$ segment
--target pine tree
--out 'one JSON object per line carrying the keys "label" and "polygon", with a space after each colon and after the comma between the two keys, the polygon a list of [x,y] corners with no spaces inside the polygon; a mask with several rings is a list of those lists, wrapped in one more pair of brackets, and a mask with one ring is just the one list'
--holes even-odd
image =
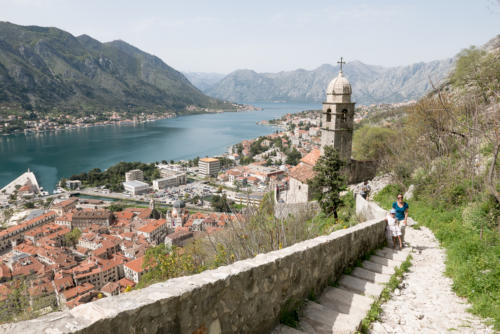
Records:
{"label": "pine tree", "polygon": [[316,175],[310,182],[310,185],[313,193],[313,197],[317,198],[323,212],[327,215],[333,214],[335,219],[338,219],[337,210],[343,204],[342,200],[340,197],[340,192],[346,189],[346,182],[344,172],[345,163],[339,156],[338,151],[332,147],[334,146],[324,146],[324,153],[318,160],[314,168]]}

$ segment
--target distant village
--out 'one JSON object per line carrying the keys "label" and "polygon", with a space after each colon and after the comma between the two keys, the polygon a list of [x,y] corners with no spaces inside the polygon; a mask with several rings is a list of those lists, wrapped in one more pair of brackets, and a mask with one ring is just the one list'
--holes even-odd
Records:
{"label": "distant village", "polygon": [[129,118],[122,118],[118,113],[114,112],[107,117],[100,115],[93,115],[81,117],[77,117],[70,115],[49,116],[45,114],[40,114],[35,111],[31,111],[18,115],[14,115],[2,116],[0,113],[0,134],[8,135],[9,134],[22,133],[26,134],[78,129],[96,126],[115,125],[123,125],[138,124],[168,118],[172,118],[177,115],[172,112],[168,112],[161,114],[148,114],[142,113]]}
{"label": "distant village", "polygon": [[[173,118],[177,116],[176,112],[167,111],[160,113],[138,113],[128,117],[123,117],[119,112],[110,112],[79,117],[77,116],[61,114],[57,115],[50,115],[33,110],[28,110],[21,112],[17,112],[13,114],[8,106],[0,106],[0,135],[4,135],[21,133],[28,134],[67,130],[71,130],[91,127],[95,126],[116,125],[124,125],[139,124],[164,119]],[[224,110],[205,108],[201,108],[193,105],[185,107],[187,112],[210,113],[224,112]],[[260,109],[250,105],[234,103],[232,105],[235,111],[242,111],[256,110]]]}

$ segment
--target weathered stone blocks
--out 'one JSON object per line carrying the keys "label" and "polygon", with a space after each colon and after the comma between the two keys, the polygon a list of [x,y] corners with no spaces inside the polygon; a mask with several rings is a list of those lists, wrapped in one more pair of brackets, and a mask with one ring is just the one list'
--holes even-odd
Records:
{"label": "weathered stone blocks", "polygon": [[385,222],[378,218],[357,225],[353,227],[299,243],[281,250],[259,255],[253,258],[191,276],[172,279],[143,289],[85,304],[68,311],[54,313],[33,320],[0,326],[0,332],[27,333],[121,333],[205,333],[209,334],[228,333],[263,333],[272,331],[278,322],[280,311],[291,303],[302,300],[312,292],[319,295],[326,286],[340,277],[344,269],[361,256],[384,243]]}

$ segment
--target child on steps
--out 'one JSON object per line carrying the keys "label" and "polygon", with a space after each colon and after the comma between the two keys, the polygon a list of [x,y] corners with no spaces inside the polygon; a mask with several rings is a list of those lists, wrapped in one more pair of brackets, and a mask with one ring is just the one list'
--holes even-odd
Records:
{"label": "child on steps", "polygon": [[396,242],[400,243],[399,244],[399,249],[403,249],[402,248],[401,229],[399,225],[400,223],[398,219],[396,219],[396,211],[395,209],[391,209],[389,214],[385,219],[387,223],[392,236],[393,242],[393,247],[395,250],[396,246]]}

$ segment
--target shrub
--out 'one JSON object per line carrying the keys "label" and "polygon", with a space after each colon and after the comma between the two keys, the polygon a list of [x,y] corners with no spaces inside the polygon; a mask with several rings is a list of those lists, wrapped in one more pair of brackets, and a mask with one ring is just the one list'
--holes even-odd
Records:
{"label": "shrub", "polygon": [[393,153],[391,145],[396,142],[397,137],[397,133],[393,130],[389,128],[372,126],[365,125],[355,131],[353,139],[353,155],[355,159],[362,160],[375,160],[382,164],[384,168],[388,159]]}

